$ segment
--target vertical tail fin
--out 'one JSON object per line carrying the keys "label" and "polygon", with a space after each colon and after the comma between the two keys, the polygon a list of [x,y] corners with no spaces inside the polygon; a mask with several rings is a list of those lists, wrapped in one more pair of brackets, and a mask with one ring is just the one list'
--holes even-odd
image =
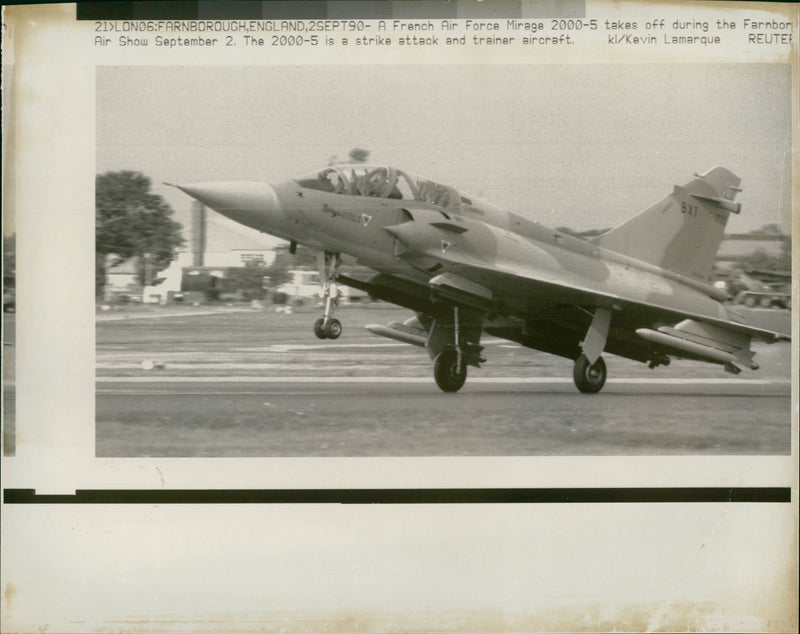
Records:
{"label": "vertical tail fin", "polygon": [[740,179],[726,168],[715,167],[703,174],[697,174],[691,182],[684,186],[675,186],[670,195],[621,225],[593,239],[597,245],[696,279],[708,281],[729,215],[740,211],[740,204],[733,201],[739,189]]}

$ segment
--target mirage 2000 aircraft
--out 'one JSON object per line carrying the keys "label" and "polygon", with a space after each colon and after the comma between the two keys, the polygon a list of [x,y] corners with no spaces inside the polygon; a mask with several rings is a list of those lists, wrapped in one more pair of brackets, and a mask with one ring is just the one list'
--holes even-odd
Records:
{"label": "mirage 2000 aircraft", "polygon": [[[656,366],[667,365],[672,357],[713,362],[733,373],[758,368],[750,348],[751,340],[773,342],[788,336],[752,326],[723,303],[725,292],[709,283],[712,266],[729,215],[741,212],[734,200],[741,180],[725,168],[715,166],[621,225],[589,241],[573,237],[471,197],[450,187],[393,167],[343,163],[273,185],[260,182],[212,182],[178,185],[182,191],[232,220],[289,241],[292,252],[299,243],[319,250],[325,311],[313,327],[318,338],[337,339],[343,327],[334,316],[338,296],[337,284],[345,284],[417,313],[403,323],[366,326],[373,333],[425,348],[433,361],[435,382],[444,392],[456,392],[464,385],[468,367],[483,364],[481,337],[483,332],[574,361],[573,382],[582,393],[599,393],[607,377],[602,351]],[[370,279],[357,279],[338,272],[343,254],[376,272]]]}

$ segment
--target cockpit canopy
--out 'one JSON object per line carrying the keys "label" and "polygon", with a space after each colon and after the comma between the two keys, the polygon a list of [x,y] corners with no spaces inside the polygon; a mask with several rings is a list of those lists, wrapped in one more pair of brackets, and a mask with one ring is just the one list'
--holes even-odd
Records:
{"label": "cockpit canopy", "polygon": [[392,167],[361,164],[342,164],[328,167],[320,171],[305,175],[294,179],[301,187],[337,194],[426,202],[453,211],[469,210],[478,213],[484,213],[484,209],[494,207],[485,203],[473,206],[473,199],[461,195],[455,189]]}

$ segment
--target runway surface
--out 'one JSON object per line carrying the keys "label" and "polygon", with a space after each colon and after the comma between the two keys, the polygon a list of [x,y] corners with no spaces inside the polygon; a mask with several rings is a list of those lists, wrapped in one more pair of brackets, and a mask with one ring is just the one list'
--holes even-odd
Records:
{"label": "runway surface", "polygon": [[572,363],[498,339],[485,339],[487,363],[483,369],[470,369],[470,378],[459,394],[442,394],[434,384],[430,361],[424,350],[369,335],[362,326],[406,319],[408,312],[377,305],[340,310],[344,333],[338,341],[318,341],[310,330],[318,311],[312,307],[287,314],[268,309],[180,309],[99,316],[97,327],[96,450],[98,456],[210,456],[230,457],[313,456],[440,456],[789,454],[790,450],[789,344],[757,347],[762,370],[732,377],[717,366],[681,361],[652,371],[644,365],[608,356],[609,382],[599,395],[580,395],[571,382]]}

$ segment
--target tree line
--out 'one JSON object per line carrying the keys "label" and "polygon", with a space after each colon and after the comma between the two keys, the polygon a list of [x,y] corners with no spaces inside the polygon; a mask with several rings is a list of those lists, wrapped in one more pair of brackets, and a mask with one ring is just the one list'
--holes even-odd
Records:
{"label": "tree line", "polygon": [[162,197],[151,192],[151,180],[140,172],[130,171],[116,171],[97,175],[95,193],[95,248],[96,254],[95,277],[95,296],[102,297],[105,289],[107,269],[133,258],[136,264],[138,281],[142,286],[152,284],[158,272],[167,268],[174,258],[177,250],[186,243],[181,235],[182,225],[172,219],[173,211],[169,205]]}

